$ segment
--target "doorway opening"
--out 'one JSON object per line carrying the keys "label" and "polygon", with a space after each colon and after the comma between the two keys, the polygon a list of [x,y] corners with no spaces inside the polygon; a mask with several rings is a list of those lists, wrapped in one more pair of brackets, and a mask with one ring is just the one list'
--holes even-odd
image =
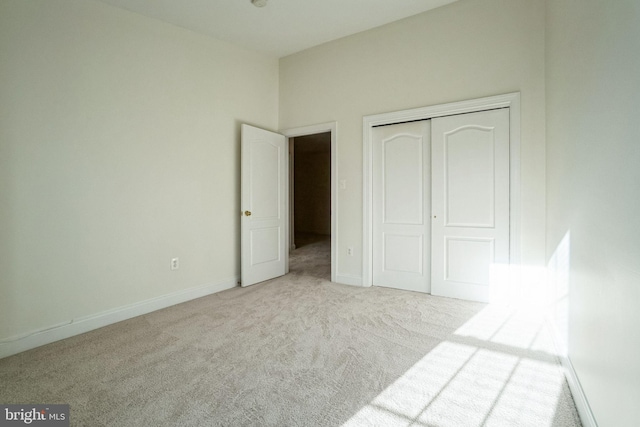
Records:
{"label": "doorway opening", "polygon": [[290,226],[290,245],[292,249],[290,259],[290,269],[295,272],[329,280],[331,277],[331,132],[292,137],[289,141],[290,157],[290,198],[291,206],[290,213],[291,217]]}
{"label": "doorway opening", "polygon": [[337,186],[336,122],[280,131],[289,140],[289,220],[288,239],[290,257],[288,267],[289,271],[336,282],[337,260]]}

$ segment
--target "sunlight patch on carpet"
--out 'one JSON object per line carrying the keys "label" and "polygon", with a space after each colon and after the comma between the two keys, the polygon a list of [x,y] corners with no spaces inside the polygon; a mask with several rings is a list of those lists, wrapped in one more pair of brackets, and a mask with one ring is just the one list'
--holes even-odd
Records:
{"label": "sunlight patch on carpet", "polygon": [[564,383],[562,368],[558,365],[545,336],[546,332],[542,318],[532,318],[525,314],[489,306],[458,329],[450,338],[437,346],[343,425],[348,426],[378,425],[393,426],[479,426],[499,426],[512,425],[541,427],[552,426]]}

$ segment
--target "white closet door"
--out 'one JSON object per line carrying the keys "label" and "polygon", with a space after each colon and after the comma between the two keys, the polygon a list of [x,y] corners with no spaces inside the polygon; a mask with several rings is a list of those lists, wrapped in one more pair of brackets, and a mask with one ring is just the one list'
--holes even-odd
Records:
{"label": "white closet door", "polygon": [[430,127],[429,120],[378,127],[373,130],[373,213],[373,285],[423,292],[429,292],[430,266]]}
{"label": "white closet door", "polygon": [[287,153],[286,138],[282,135],[243,124],[241,140],[241,196],[242,210],[241,233],[241,282],[243,287],[286,274],[286,249],[288,245],[286,241],[287,211]]}
{"label": "white closet door", "polygon": [[434,295],[486,302],[490,301],[493,288],[499,285],[509,263],[509,109],[494,110],[432,119],[432,271],[431,290]]}

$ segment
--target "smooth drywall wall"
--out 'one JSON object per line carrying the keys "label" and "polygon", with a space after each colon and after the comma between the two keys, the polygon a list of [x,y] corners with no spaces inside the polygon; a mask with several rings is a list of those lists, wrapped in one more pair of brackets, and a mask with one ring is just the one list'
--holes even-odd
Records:
{"label": "smooth drywall wall", "polygon": [[[333,121],[338,123],[338,180],[346,183],[346,188],[338,191],[338,276],[362,277],[362,116],[520,91],[522,103],[521,166],[522,188],[522,251],[524,266],[544,266],[545,169],[544,120],[544,0],[462,0],[429,12],[319,46],[281,59],[280,64],[280,128],[284,129]],[[356,248],[353,256],[347,256],[347,247]]]}
{"label": "smooth drywall wall", "polygon": [[568,353],[599,427],[637,426],[640,419],[640,76],[640,3],[636,0],[603,1],[595,0],[549,0],[547,4],[546,62],[547,90],[547,255],[559,277],[553,282],[557,285],[568,284],[568,295],[558,289],[558,297],[565,297],[562,306],[568,306],[568,313],[560,313],[556,320],[567,323],[558,325],[568,341]]}
{"label": "smooth drywall wall", "polygon": [[[234,279],[239,273],[239,123],[245,122],[271,129],[277,128],[278,60],[91,0],[2,0],[0,10],[0,341],[160,296]],[[179,256],[180,268],[171,272],[169,259]]]}

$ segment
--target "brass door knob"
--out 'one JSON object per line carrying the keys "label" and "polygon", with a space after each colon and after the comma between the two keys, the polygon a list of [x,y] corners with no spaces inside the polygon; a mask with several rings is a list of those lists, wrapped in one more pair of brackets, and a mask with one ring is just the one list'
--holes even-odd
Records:
{"label": "brass door knob", "polygon": [[251,216],[251,212],[247,210],[247,211],[244,212],[245,216]]}

